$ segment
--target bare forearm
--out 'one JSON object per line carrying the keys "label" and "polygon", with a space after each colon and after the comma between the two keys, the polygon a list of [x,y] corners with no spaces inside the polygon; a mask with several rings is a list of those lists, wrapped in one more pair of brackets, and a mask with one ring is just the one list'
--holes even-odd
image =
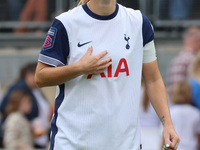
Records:
{"label": "bare forearm", "polygon": [[[47,65],[39,63],[41,68],[36,71],[35,79],[37,84],[39,87],[52,86],[59,85],[63,84],[63,83],[75,78],[81,75],[82,75],[82,73],[81,69],[77,63],[70,65],[63,66],[59,67],[47,67],[45,66]],[[44,66],[46,67],[43,67]]]}
{"label": "bare forearm", "polygon": [[76,63],[60,67],[53,67],[43,63],[39,62],[37,67],[36,70],[35,80],[38,86],[40,87],[49,86],[60,85],[81,75],[86,74],[99,74],[103,72],[107,68],[111,65],[110,60],[111,62],[111,57],[106,58],[102,60],[100,59],[103,58],[109,52],[105,51],[104,51],[94,56],[91,56],[93,49],[93,47],[90,47],[84,56],[77,62]]}
{"label": "bare forearm", "polygon": [[168,104],[166,90],[157,64],[157,60],[153,62],[147,64],[143,64],[143,76],[147,90],[147,93],[150,100],[161,121],[164,126],[167,124],[168,125],[172,125]]}
{"label": "bare forearm", "polygon": [[161,121],[164,126],[167,124],[167,125],[171,125],[171,118],[170,116],[168,104],[166,91],[165,88],[163,81],[161,77],[158,78],[158,79],[152,82],[146,84],[147,92],[150,100]]}
{"label": "bare forearm", "polygon": [[163,148],[164,150],[167,146],[167,149],[177,149],[178,144],[180,141],[180,140],[176,132],[175,131],[172,123],[168,105],[166,90],[158,67],[157,61],[154,61],[154,62],[143,64],[143,76],[147,90],[147,93],[150,100],[162,123],[164,128],[163,129],[163,134],[164,144]]}

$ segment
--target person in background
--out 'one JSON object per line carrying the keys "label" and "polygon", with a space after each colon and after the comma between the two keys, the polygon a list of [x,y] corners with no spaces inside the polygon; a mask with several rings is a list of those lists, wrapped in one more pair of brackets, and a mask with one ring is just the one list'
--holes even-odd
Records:
{"label": "person in background", "polygon": [[5,113],[5,109],[8,102],[8,100],[13,91],[20,89],[24,90],[30,94],[31,96],[32,104],[32,108],[30,112],[30,113],[27,114],[27,118],[30,120],[32,120],[38,117],[39,111],[38,104],[36,99],[32,92],[32,88],[33,89],[37,88],[37,84],[36,86],[34,79],[36,64],[31,62],[32,63],[25,64],[20,70],[19,76],[14,84],[8,89],[6,93],[3,97],[2,102],[0,108],[2,109],[0,109],[4,117],[6,117]]}
{"label": "person in background", "polygon": [[200,49],[200,28],[194,26],[189,28],[188,28],[184,35],[183,46],[183,47],[180,53],[171,61],[170,66],[168,71],[167,80],[167,91],[170,96],[171,94],[172,89],[175,84],[176,83],[180,81],[184,81],[188,79],[189,77],[189,68],[195,56]]}
{"label": "person in background", "polygon": [[39,112],[38,108],[38,104],[36,99],[32,92],[32,89],[37,87],[33,79],[35,72],[36,64],[34,63],[29,63],[25,65],[20,69],[20,71],[19,76],[14,84],[9,87],[9,88],[3,97],[0,107],[0,110],[2,115],[2,119],[0,123],[0,136],[2,140],[3,138],[3,134],[4,134],[2,129],[2,125],[4,122],[6,118],[6,114],[5,109],[8,103],[9,98],[12,93],[13,92],[20,89],[25,91],[31,95],[32,107],[31,111],[26,115],[27,119],[31,121],[32,120],[33,120],[37,117],[38,117]]}
{"label": "person in background", "polygon": [[192,89],[192,104],[198,108],[200,111],[200,51],[196,56],[191,66],[190,82],[190,85]]}
{"label": "person in background", "polygon": [[39,148],[45,148],[47,144],[49,141],[48,135],[49,129],[50,111],[50,106],[48,101],[43,95],[39,88],[37,86],[34,79],[36,66],[37,65],[34,61],[24,65],[21,69],[17,81],[9,88],[7,92],[3,98],[0,108],[1,111],[3,115],[3,119],[1,123],[1,125],[4,121],[6,117],[5,113],[5,109],[8,103],[8,100],[13,91],[20,90],[18,89],[24,90],[31,95],[32,104],[32,108],[30,112],[26,116],[28,120],[32,122],[35,130],[35,136],[34,147]]}
{"label": "person in background", "polygon": [[184,81],[179,81],[181,82],[176,83],[172,91],[171,98],[173,105],[170,110],[173,124],[177,132],[181,139],[181,141],[177,150],[197,150],[200,146],[200,111],[195,107],[191,105],[192,100],[191,97],[191,88],[188,82]]}
{"label": "person in background", "polygon": [[192,7],[194,0],[170,0],[169,9],[169,15],[170,19],[189,19],[191,13]]}
{"label": "person in background", "polygon": [[33,141],[31,127],[30,123],[25,116],[26,114],[30,113],[32,105],[31,100],[31,96],[25,91],[21,90],[17,90],[13,92],[12,93],[9,98],[8,103],[5,109],[6,117],[6,119],[3,126],[4,132],[4,139],[3,143],[5,148],[9,149],[28,150],[33,150]]}
{"label": "person in background", "polygon": [[[47,20],[48,16],[47,12],[48,12],[47,8],[48,4],[47,2],[49,1],[45,0],[27,0],[24,6],[24,7],[21,12],[20,15],[19,21],[22,22],[27,22],[32,21],[39,22],[43,22]],[[28,31],[28,28],[24,27],[20,27],[16,29],[15,33],[24,33]]]}

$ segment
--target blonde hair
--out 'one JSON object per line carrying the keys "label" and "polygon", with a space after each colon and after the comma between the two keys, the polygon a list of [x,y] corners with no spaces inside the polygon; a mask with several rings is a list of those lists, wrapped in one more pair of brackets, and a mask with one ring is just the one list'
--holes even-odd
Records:
{"label": "blonde hair", "polygon": [[77,6],[85,4],[86,3],[90,1],[88,0],[78,0],[77,5]]}
{"label": "blonde hair", "polygon": [[198,80],[199,82],[200,80],[200,52],[196,55],[191,67],[191,77],[192,77]]}
{"label": "blonde hair", "polygon": [[187,104],[191,103],[191,88],[188,82],[184,81],[181,81],[177,83],[174,86],[173,91],[172,89],[171,99],[172,103],[177,104]]}

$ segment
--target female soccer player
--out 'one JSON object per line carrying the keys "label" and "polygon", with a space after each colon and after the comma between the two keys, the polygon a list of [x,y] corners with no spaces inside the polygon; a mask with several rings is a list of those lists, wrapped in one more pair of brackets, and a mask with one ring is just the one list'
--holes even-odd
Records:
{"label": "female soccer player", "polygon": [[164,135],[165,147],[172,149],[176,149],[179,142],[179,138],[175,131],[171,121],[165,89],[157,64],[154,43],[154,34],[149,20],[139,11],[126,8],[116,2],[116,0],[81,0],[78,7],[71,10],[56,17],[51,27],[48,32],[46,40],[40,53],[35,78],[39,87],[58,85],[55,106],[55,110],[51,125],[51,135],[50,150],[137,150],[141,149],[140,142],[139,113],[139,105],[141,82],[141,77],[143,74],[149,97],[156,111],[164,126]]}

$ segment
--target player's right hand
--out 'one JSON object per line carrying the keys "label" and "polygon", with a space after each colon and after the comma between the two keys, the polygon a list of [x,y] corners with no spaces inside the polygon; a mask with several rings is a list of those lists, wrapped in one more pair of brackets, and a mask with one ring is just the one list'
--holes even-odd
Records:
{"label": "player's right hand", "polygon": [[94,56],[91,56],[91,55],[93,51],[93,47],[90,47],[84,56],[80,59],[78,63],[79,63],[79,64],[82,69],[81,69],[84,75],[85,74],[98,74],[103,73],[105,69],[109,67],[111,64],[111,57],[108,57],[104,59],[101,59],[108,54],[108,51],[104,51]]}

